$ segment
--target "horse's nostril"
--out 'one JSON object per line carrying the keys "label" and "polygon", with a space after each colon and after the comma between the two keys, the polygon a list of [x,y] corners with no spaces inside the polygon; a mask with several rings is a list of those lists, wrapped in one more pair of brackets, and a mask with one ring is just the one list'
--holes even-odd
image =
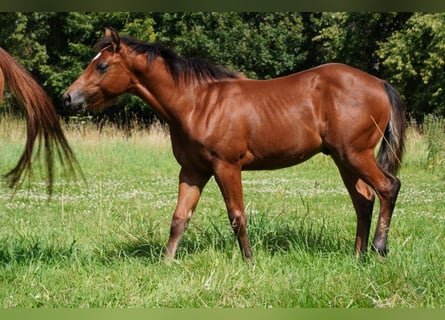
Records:
{"label": "horse's nostril", "polygon": [[62,102],[65,107],[70,107],[71,105],[71,96],[69,94],[65,94],[64,96],[63,94],[62,101]]}

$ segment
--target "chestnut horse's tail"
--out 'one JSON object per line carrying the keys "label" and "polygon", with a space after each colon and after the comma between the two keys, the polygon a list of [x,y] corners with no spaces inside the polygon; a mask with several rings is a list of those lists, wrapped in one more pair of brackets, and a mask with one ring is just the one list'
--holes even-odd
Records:
{"label": "chestnut horse's tail", "polygon": [[405,112],[405,106],[399,94],[389,83],[385,82],[384,84],[384,88],[388,96],[391,110],[388,124],[383,135],[383,139],[377,157],[377,159],[382,168],[393,174],[397,173],[402,161],[404,151],[405,131],[406,127]]}
{"label": "chestnut horse's tail", "polygon": [[5,79],[8,84],[10,90],[20,104],[25,108],[27,121],[27,136],[25,148],[22,155],[15,167],[5,175],[7,182],[10,187],[15,187],[22,182],[25,176],[29,177],[31,173],[33,150],[35,142],[38,137],[38,145],[37,154],[43,149],[45,166],[47,172],[48,186],[48,190],[51,195],[54,178],[54,153],[56,153],[63,167],[71,173],[75,173],[79,166],[61,128],[60,123],[53,104],[50,98],[43,89],[33,78],[29,72],[12,58],[6,51],[0,48],[0,67]]}

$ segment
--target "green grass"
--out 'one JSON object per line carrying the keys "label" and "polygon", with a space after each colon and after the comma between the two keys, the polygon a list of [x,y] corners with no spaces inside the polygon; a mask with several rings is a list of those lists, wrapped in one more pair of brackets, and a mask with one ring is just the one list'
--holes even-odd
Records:
{"label": "green grass", "polygon": [[[100,134],[89,125],[67,128],[67,134],[85,174],[87,184],[58,177],[52,200],[48,201],[45,184],[37,171],[29,187],[23,186],[11,200],[11,191],[3,186],[0,201],[0,305],[4,307],[334,307],[445,307],[445,172],[427,167],[428,148],[424,137],[410,129],[406,161],[401,173],[402,187],[390,231],[388,257],[383,259],[371,253],[358,261],[353,254],[355,219],[351,203],[334,164],[327,156],[319,155],[301,165],[281,170],[243,173],[246,209],[249,220],[248,230],[254,251],[255,263],[246,263],[242,258],[231,231],[222,198],[214,181],[210,181],[180,245],[176,260],[168,264],[162,260],[162,253],[168,237],[171,217],[176,202],[179,167],[171,153],[168,137],[162,130],[145,131],[136,129],[130,137],[110,127]],[[14,165],[24,144],[24,127],[21,121],[7,118],[0,120],[0,172],[4,173]]]}

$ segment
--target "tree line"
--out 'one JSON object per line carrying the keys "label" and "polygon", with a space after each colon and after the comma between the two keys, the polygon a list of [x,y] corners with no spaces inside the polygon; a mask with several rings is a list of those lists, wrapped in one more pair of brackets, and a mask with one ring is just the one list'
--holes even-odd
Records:
{"label": "tree line", "polygon": [[[172,48],[181,55],[198,57],[243,73],[254,79],[268,79],[300,71],[326,62],[343,62],[389,81],[398,89],[406,103],[408,117],[421,121],[425,115],[432,114],[445,117],[445,71],[445,13],[393,12],[154,12],[5,12],[0,14],[0,46],[10,53],[33,74],[54,100],[60,114],[66,114],[60,103],[60,97],[67,88],[80,74],[95,54],[93,46],[103,36],[104,28],[110,26],[125,34],[150,42],[158,41]],[[126,95],[115,104],[117,109],[144,119],[153,119],[153,115],[148,106],[136,97]]]}

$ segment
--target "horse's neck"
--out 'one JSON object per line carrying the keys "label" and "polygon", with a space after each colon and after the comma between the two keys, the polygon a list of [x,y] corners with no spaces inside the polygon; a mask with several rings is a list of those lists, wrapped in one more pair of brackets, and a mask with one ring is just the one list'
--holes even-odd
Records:
{"label": "horse's neck", "polygon": [[140,97],[149,104],[162,119],[168,123],[180,121],[186,113],[190,112],[193,105],[193,96],[190,90],[194,90],[183,85],[179,85],[172,79],[170,75],[167,75],[170,79],[163,77],[150,78],[144,77],[139,78],[137,83],[132,91],[134,93]]}

